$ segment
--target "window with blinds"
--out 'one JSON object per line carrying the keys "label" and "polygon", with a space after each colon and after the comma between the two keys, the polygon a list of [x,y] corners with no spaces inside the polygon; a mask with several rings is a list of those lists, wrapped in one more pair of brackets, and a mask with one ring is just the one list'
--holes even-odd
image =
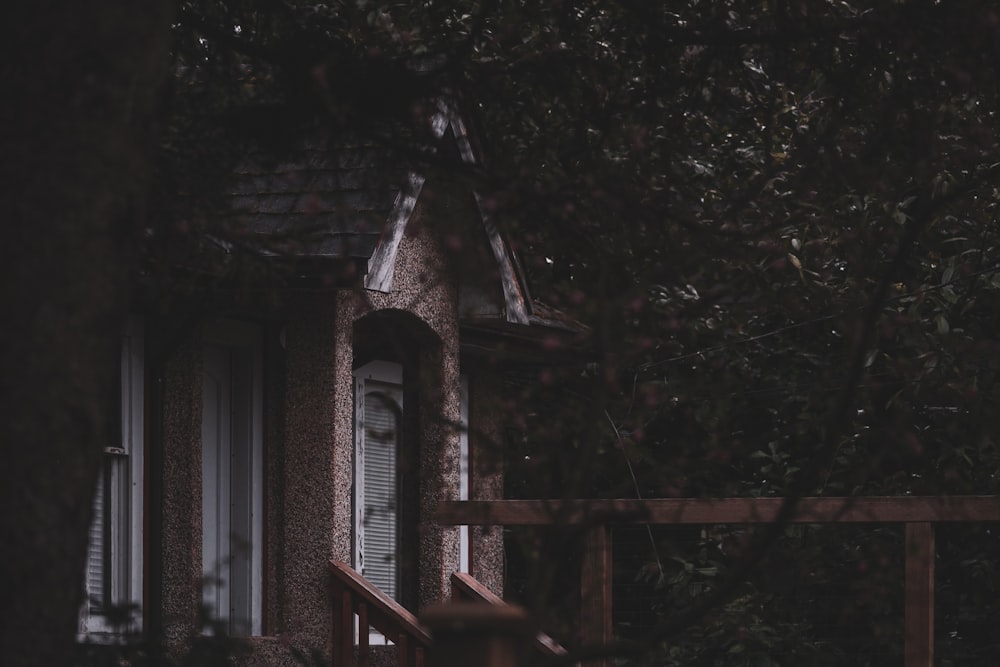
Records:
{"label": "window with blinds", "polygon": [[397,465],[397,451],[400,441],[400,401],[390,386],[366,393],[364,409],[364,443],[363,448],[364,466],[364,500],[362,564],[363,574],[388,595],[396,599],[398,595],[397,548],[398,544],[398,505],[396,475]]}
{"label": "window with blinds", "polygon": [[359,572],[386,594],[398,600],[400,596],[400,520],[398,470],[402,435],[403,394],[401,366],[388,362],[372,362],[355,372],[355,431],[356,435],[355,478],[355,563]]}
{"label": "window with blinds", "polygon": [[141,629],[142,582],[143,422],[143,345],[141,324],[137,321],[130,321],[123,336],[120,363],[120,393],[113,406],[110,424],[120,423],[119,436],[103,449],[101,468],[96,486],[85,570],[85,601],[80,612],[79,629],[82,634],[93,639],[134,633]]}

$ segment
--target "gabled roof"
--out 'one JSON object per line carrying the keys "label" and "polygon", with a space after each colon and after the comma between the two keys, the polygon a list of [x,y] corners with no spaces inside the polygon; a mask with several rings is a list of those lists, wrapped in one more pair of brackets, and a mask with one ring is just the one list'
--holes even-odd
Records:
{"label": "gabled roof", "polygon": [[[242,232],[260,238],[265,252],[278,256],[290,256],[306,264],[352,260],[368,265],[363,284],[367,289],[391,293],[397,253],[426,181],[419,167],[410,167],[394,159],[387,149],[359,141],[332,141],[313,137],[299,151],[282,160],[271,160],[262,153],[251,154],[236,168],[230,192],[230,210]],[[501,282],[503,319],[510,324],[530,324],[531,309],[526,282],[507,243],[476,199],[479,219],[471,222],[482,227]],[[477,163],[466,127],[451,105],[440,99],[430,124],[435,139],[452,138],[461,160],[470,166]]]}

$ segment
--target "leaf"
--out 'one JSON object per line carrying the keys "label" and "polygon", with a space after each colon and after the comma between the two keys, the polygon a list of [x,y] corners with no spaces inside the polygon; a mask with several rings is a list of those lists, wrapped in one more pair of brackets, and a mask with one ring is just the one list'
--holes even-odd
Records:
{"label": "leaf", "polygon": [[955,267],[953,262],[948,265],[942,276],[942,284],[947,284],[951,282],[954,275]]}
{"label": "leaf", "polygon": [[936,325],[938,333],[942,335],[949,333],[950,327],[948,321],[943,314],[938,314],[935,318]]}

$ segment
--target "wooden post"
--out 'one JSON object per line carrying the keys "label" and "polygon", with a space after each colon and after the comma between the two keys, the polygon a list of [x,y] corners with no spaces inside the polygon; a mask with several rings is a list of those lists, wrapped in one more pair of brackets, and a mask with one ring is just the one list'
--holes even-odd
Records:
{"label": "wooden post", "polygon": [[339,645],[335,647],[335,653],[339,658],[339,664],[344,667],[350,667],[354,664],[354,618],[351,592],[343,587],[341,594],[339,619],[340,623]]}
{"label": "wooden post", "polygon": [[357,663],[359,667],[368,667],[370,650],[369,645],[369,624],[367,603],[362,602],[357,605],[358,649],[357,647],[358,656]]}
{"label": "wooden post", "polygon": [[532,639],[529,631],[528,618],[524,610],[513,605],[493,605],[470,602],[440,604],[428,608],[421,614],[420,621],[429,628],[433,637],[433,646],[429,654],[429,667],[519,667],[525,663],[524,659]]}
{"label": "wooden post", "polygon": [[396,640],[397,654],[397,667],[409,667],[409,644],[408,639],[405,634],[400,634]]}
{"label": "wooden post", "polygon": [[905,632],[904,667],[933,667],[934,655],[934,567],[935,553],[934,524],[927,522],[905,523]]}
{"label": "wooden post", "polygon": [[339,665],[340,657],[340,646],[342,639],[342,625],[341,621],[342,611],[341,599],[342,589],[334,579],[331,589],[331,631],[329,647],[333,665]]}
{"label": "wooden post", "polygon": [[[583,562],[581,570],[581,602],[580,637],[582,645],[604,645],[610,643],[612,638],[612,527],[605,525],[597,525],[587,528],[584,546]],[[609,660],[603,659],[591,664],[605,666],[609,664]]]}

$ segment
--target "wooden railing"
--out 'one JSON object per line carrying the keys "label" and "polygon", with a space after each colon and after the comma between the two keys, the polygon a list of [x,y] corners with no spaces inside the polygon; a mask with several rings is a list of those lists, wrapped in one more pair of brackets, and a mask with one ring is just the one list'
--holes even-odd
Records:
{"label": "wooden railing", "polygon": [[[451,575],[452,595],[452,602],[479,602],[497,606],[508,606],[506,602],[470,575],[465,573],[456,572]],[[539,632],[534,636],[533,647],[541,657],[557,659],[567,654],[567,650],[550,636],[543,632]]]}
{"label": "wooden railing", "polygon": [[431,639],[430,635],[413,614],[379,590],[348,565],[332,559],[330,565],[333,576],[333,643],[334,665],[338,667],[354,667],[355,637],[357,635],[357,667],[368,667],[370,654],[369,635],[371,627],[395,645],[398,667],[423,667]]}
{"label": "wooden railing", "polygon": [[[608,645],[612,639],[612,526],[626,524],[670,525],[715,524],[760,524],[772,522],[783,516],[784,498],[750,498],[688,499],[546,500],[445,501],[440,504],[436,519],[440,524],[493,525],[577,525],[587,529],[581,576],[580,632],[585,644]],[[794,505],[794,511],[785,520],[791,523],[897,523],[905,525],[905,574],[904,667],[932,667],[934,662],[934,584],[935,524],[942,522],[1000,522],[1000,496],[929,497],[800,498]],[[610,662],[605,658],[598,662],[605,665]]]}

